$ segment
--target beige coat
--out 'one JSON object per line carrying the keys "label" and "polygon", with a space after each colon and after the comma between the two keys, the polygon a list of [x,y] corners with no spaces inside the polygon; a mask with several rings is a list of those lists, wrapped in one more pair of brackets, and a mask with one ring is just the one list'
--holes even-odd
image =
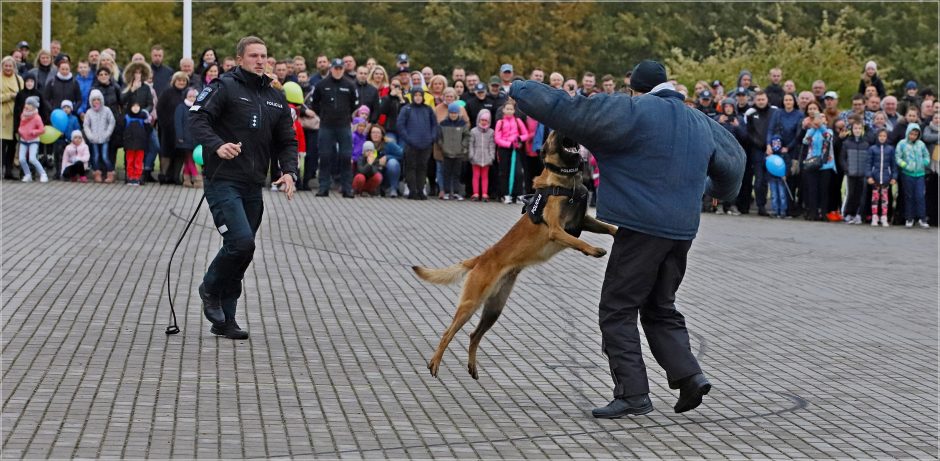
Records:
{"label": "beige coat", "polygon": [[8,77],[0,73],[0,104],[0,126],[2,126],[2,131],[0,131],[0,139],[9,140],[13,140],[13,124],[14,103],[17,94],[24,86],[23,79],[14,71],[13,76]]}

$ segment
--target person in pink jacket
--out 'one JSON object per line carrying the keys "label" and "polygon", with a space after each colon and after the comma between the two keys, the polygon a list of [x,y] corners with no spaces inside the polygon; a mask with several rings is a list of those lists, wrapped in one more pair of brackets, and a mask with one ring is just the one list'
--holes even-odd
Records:
{"label": "person in pink jacket", "polygon": [[520,174],[520,167],[522,163],[522,158],[525,154],[524,144],[529,138],[529,133],[524,122],[515,116],[515,104],[511,101],[507,101],[502,108],[503,118],[496,123],[494,135],[497,148],[497,155],[500,183],[504,196],[503,203],[512,204],[521,193],[523,180]]}
{"label": "person in pink jacket", "polygon": [[69,180],[73,182],[78,181],[78,182],[87,183],[87,178],[86,173],[87,167],[87,163],[90,159],[90,153],[88,145],[84,142],[84,138],[80,130],[74,130],[71,134],[71,142],[66,146],[63,154],[61,175],[63,179]]}
{"label": "person in pink jacket", "polygon": [[42,119],[39,113],[40,100],[38,96],[31,96],[26,99],[18,130],[20,138],[20,144],[19,155],[20,165],[23,171],[22,182],[33,182],[33,177],[29,167],[30,163],[40,174],[40,182],[48,182],[48,177],[43,167],[38,160],[39,138],[43,133],[45,129]]}

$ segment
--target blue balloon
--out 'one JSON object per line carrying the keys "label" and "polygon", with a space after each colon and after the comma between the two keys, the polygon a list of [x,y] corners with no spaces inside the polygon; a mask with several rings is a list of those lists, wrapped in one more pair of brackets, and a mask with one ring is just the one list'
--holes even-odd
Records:
{"label": "blue balloon", "polygon": [[784,159],[779,155],[774,154],[774,155],[767,156],[765,163],[766,168],[770,174],[776,177],[784,177],[786,174],[786,167]]}
{"label": "blue balloon", "polygon": [[69,121],[68,116],[63,109],[55,109],[51,114],[50,118],[52,126],[58,130],[64,133],[68,128]]}

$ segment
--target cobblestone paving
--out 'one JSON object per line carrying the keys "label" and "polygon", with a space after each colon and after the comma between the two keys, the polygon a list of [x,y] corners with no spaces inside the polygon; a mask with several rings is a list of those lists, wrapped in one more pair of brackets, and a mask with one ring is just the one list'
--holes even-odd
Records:
{"label": "cobblestone paving", "polygon": [[[605,263],[568,250],[547,264],[523,272],[502,317],[484,339],[479,355],[480,381],[473,381],[465,369],[470,324],[451,344],[437,380],[430,377],[425,364],[454,311],[459,286],[433,286],[415,279],[410,265],[443,266],[475,254],[497,240],[519,216],[519,208],[496,204],[300,196],[292,202],[265,191],[266,211],[239,308],[239,323],[253,334],[248,342],[214,338],[201,314],[195,287],[221,241],[204,207],[171,268],[182,334],[165,336],[169,313],[164,280],[173,244],[200,195],[177,187],[2,183],[2,458],[265,458],[276,457],[361,458],[938,458],[938,235],[936,231],[705,215],[678,300],[693,335],[693,345],[714,387],[699,410],[677,416],[671,409],[677,395],[668,389],[663,372],[647,353],[655,412],[631,419],[598,421],[588,411],[610,400],[611,381],[599,343],[596,309]],[[609,248],[612,238],[588,234],[587,241]]]}

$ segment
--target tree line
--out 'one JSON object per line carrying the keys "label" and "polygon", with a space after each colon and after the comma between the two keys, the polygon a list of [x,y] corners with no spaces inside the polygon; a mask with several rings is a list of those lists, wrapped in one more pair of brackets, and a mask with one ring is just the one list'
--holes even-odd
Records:
{"label": "tree line", "polygon": [[[233,55],[235,41],[245,34],[256,34],[268,41],[269,52],[280,58],[303,54],[311,63],[318,53],[336,56],[351,53],[361,61],[370,56],[389,66],[399,52],[407,52],[415,63],[446,72],[457,64],[484,74],[495,73],[500,63],[510,62],[523,72],[536,66],[572,77],[589,69],[599,76],[608,73],[621,76],[642,58],[660,59],[681,82],[689,85],[700,79],[721,79],[729,89],[741,68],[750,69],[761,83],[770,67],[780,66],[799,88],[807,88],[814,78],[823,78],[836,92],[854,93],[865,61],[875,60],[890,89],[898,91],[909,78],[936,87],[938,78],[937,2],[873,3],[780,2],[776,3],[610,3],[606,2],[478,3],[433,1],[413,3],[348,2],[333,3],[193,2],[193,55],[212,47],[220,56]],[[127,62],[134,51],[146,54],[153,43],[164,45],[169,63],[177,62],[181,54],[182,3],[110,2],[53,2],[53,37],[64,43],[64,50],[82,54],[92,48],[114,47],[120,62]],[[1,3],[3,52],[8,55],[18,41],[27,40],[38,51],[41,32],[41,3]]]}

